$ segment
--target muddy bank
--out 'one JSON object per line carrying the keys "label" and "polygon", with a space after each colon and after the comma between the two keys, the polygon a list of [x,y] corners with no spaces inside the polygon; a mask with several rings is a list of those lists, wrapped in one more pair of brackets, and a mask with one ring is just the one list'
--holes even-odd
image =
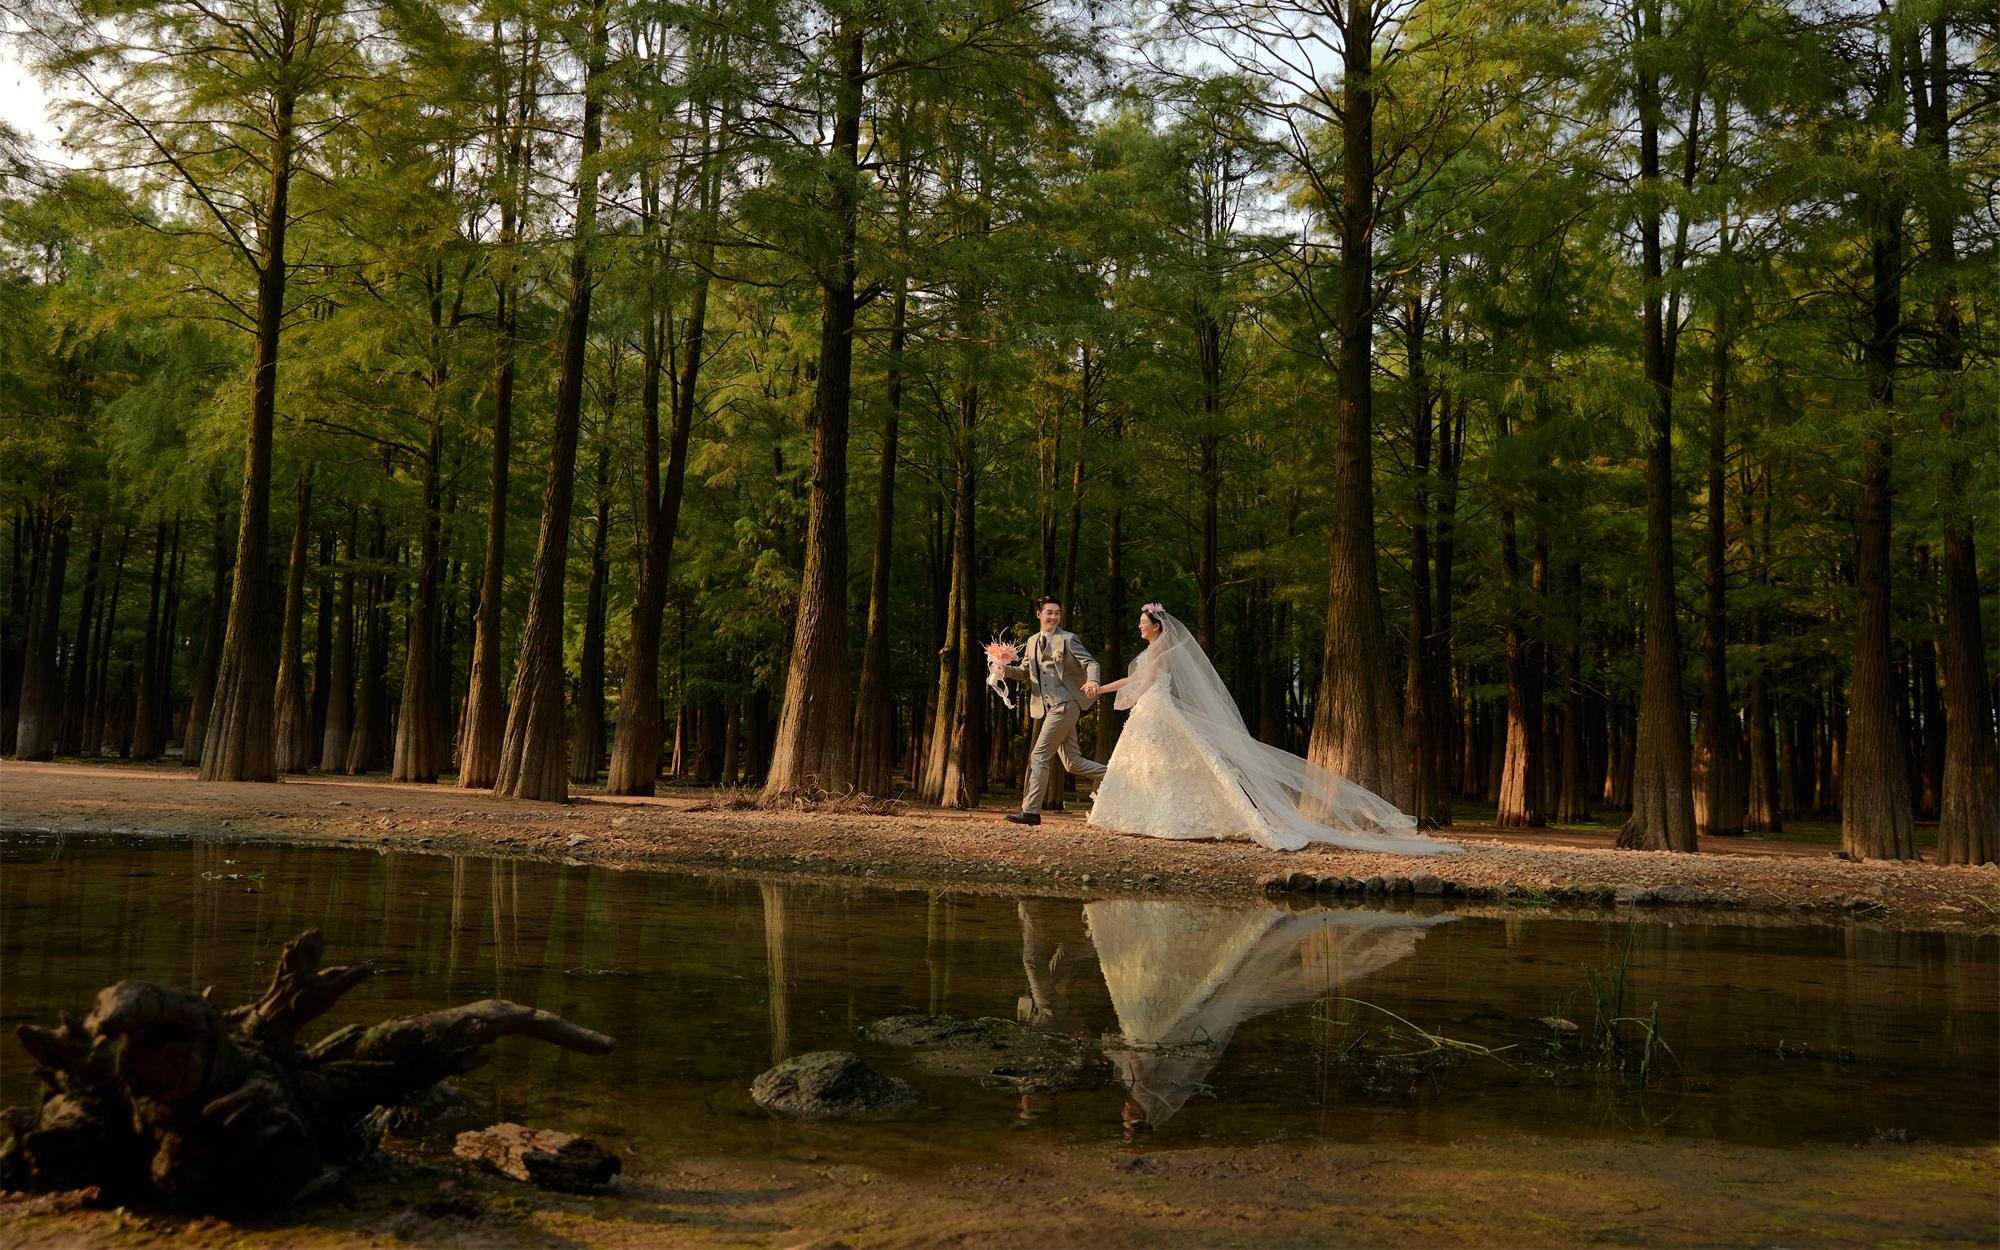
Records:
{"label": "muddy bank", "polygon": [[391,1161],[340,1197],[279,1220],[245,1222],[78,1208],[46,1198],[0,1200],[10,1244],[27,1247],[163,1244],[202,1248],[278,1242],[290,1246],[872,1246],[1313,1246],[1650,1245],[1988,1246],[2000,1241],[2000,1216],[1992,1200],[2000,1173],[1994,1150],[1867,1142],[1778,1150],[1674,1140],[1632,1141],[1504,1137],[1397,1147],[1270,1144],[1151,1152],[1118,1145],[998,1149],[988,1160],[926,1163],[914,1150],[899,1169],[827,1161],[807,1151],[777,1161],[694,1158],[656,1163],[628,1160],[628,1175],[603,1197],[554,1196],[486,1177]]}
{"label": "muddy bank", "polygon": [[644,800],[581,794],[568,806],[520,802],[440,785],[397,785],[365,779],[298,777],[261,785],[200,782],[185,768],[0,763],[0,825],[75,833],[116,831],[270,838],[305,844],[366,845],[418,851],[550,858],[620,867],[868,880],[881,885],[996,890],[1078,898],[1137,894],[1227,900],[1288,888],[1304,899],[1359,892],[1376,877],[1383,892],[1434,893],[1468,907],[1599,908],[1637,902],[1668,918],[1721,909],[1737,916],[1812,920],[1836,915],[1907,928],[1986,928],[2000,921],[2000,868],[1845,862],[1820,846],[1711,838],[1698,855],[1609,850],[1608,835],[1455,829],[1463,854],[1415,857],[1332,850],[1278,853],[1247,843],[1176,842],[1091,830],[1076,813],[1050,817],[1037,829],[1007,824],[1000,809],[969,813],[911,807],[896,815],[719,809],[698,791]]}

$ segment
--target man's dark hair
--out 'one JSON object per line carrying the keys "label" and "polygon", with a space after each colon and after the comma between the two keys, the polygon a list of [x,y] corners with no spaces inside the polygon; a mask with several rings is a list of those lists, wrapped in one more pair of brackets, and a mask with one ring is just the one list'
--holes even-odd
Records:
{"label": "man's dark hair", "polygon": [[1049,595],[1044,595],[1037,598],[1034,603],[1035,614],[1039,614],[1044,605],[1053,604],[1059,607],[1063,606],[1060,599]]}

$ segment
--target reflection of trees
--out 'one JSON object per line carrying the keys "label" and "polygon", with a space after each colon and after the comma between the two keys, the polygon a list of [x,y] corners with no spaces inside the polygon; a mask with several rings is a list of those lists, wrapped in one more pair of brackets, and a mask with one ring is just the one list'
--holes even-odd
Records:
{"label": "reflection of trees", "polygon": [[762,898],[771,1043],[771,1061],[776,1064],[791,1054],[789,1014],[786,908],[783,890],[775,882],[759,881],[759,890]]}
{"label": "reflection of trees", "polygon": [[1088,904],[1084,912],[1119,1023],[1119,1034],[1106,1039],[1105,1052],[1131,1096],[1127,1119],[1156,1127],[1172,1117],[1200,1087],[1242,1021],[1340,991],[1411,954],[1430,927],[1456,918],[1361,911],[1288,912],[1272,908],[1237,910],[1158,901],[1113,900]]}
{"label": "reflection of trees", "polygon": [[955,916],[950,897],[946,892],[933,890],[928,895],[926,919],[926,964],[929,974],[929,1011],[934,1014],[946,1013],[950,990],[952,953],[954,949]]}

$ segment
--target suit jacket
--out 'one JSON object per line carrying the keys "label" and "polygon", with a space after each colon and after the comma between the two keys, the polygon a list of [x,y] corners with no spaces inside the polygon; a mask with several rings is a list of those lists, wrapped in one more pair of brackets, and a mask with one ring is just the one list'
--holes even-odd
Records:
{"label": "suit jacket", "polygon": [[1084,683],[1101,681],[1099,664],[1076,635],[1060,628],[1047,634],[1036,632],[1022,648],[1022,664],[1005,669],[1006,676],[1026,683],[1030,694],[1029,709],[1032,718],[1042,718],[1046,711],[1042,682],[1037,681],[1032,669],[1039,663],[1052,691],[1060,691],[1059,701],[1078,704],[1083,711],[1088,711],[1094,703],[1094,697],[1085,697],[1082,688]]}

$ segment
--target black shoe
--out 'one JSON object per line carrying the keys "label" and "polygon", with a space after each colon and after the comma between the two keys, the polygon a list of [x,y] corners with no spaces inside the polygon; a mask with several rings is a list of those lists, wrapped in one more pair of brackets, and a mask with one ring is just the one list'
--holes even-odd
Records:
{"label": "black shoe", "polygon": [[1042,822],[1039,813],[1013,813],[1004,817],[1007,821],[1023,825],[1036,826]]}

